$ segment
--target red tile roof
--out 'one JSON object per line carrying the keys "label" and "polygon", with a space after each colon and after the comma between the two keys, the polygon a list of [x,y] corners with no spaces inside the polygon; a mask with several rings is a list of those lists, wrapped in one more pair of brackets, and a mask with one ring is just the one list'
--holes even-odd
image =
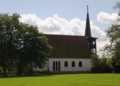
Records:
{"label": "red tile roof", "polygon": [[51,55],[51,58],[90,58],[90,50],[87,40],[85,36],[77,36],[63,35],[52,35],[44,34],[44,37],[45,35],[48,39],[48,42],[53,48]]}

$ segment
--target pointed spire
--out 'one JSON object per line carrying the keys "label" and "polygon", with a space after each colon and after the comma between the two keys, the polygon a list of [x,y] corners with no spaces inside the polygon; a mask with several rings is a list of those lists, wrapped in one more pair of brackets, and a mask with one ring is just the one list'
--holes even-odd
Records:
{"label": "pointed spire", "polygon": [[89,9],[87,4],[87,12],[88,14],[88,9]]}
{"label": "pointed spire", "polygon": [[86,25],[85,32],[85,36],[91,38],[91,31],[90,26],[89,17],[88,6],[87,7],[87,14]]}

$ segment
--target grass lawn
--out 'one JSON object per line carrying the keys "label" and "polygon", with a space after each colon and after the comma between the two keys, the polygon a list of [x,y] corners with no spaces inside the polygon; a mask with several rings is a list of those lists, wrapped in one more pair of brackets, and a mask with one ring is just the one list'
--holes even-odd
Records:
{"label": "grass lawn", "polygon": [[120,86],[120,74],[116,74],[113,73],[109,74],[63,74],[53,75],[37,76],[30,76],[18,77],[14,77],[0,78],[0,86]]}

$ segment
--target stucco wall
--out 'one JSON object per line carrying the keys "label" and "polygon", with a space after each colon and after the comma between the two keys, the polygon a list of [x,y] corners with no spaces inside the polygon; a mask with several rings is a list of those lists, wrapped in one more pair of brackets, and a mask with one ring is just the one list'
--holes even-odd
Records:
{"label": "stucco wall", "polygon": [[[49,71],[53,71],[53,61],[60,61],[60,71],[89,71],[90,70],[89,66],[90,68],[90,59],[81,59],[75,58],[77,59],[67,58],[49,58],[49,63],[48,61],[49,67]],[[64,67],[64,62],[67,61],[68,61],[68,67]],[[75,67],[72,67],[72,61],[76,62],[75,63]],[[79,67],[79,61],[83,62],[82,63],[82,67]]]}

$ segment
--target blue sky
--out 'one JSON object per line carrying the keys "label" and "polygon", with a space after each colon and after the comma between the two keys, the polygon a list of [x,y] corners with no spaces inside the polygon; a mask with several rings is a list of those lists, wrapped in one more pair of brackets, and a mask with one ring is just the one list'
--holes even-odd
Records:
{"label": "blue sky", "polygon": [[115,6],[116,2],[119,2],[119,0],[0,0],[0,12],[3,13],[9,13],[10,15],[14,13],[17,13],[21,15],[22,16],[21,21],[30,24],[39,26],[38,27],[40,32],[46,33],[49,34],[55,34],[74,35],[84,35],[84,31],[86,18],[87,10],[87,4],[89,7],[89,18],[90,16],[92,35],[98,38],[97,44],[98,50],[102,47],[107,43],[108,43],[108,39],[106,37],[105,29],[106,30],[108,29],[108,25],[110,26],[115,20],[119,11],[120,10],[113,10],[113,6]]}
{"label": "blue sky", "polygon": [[2,13],[6,13],[13,14],[11,13],[26,14],[31,13],[31,14],[35,13],[36,15],[42,19],[44,19],[48,17],[53,16],[55,14],[59,14],[57,15],[68,20],[75,18],[80,18],[82,20],[86,20],[86,8],[87,4],[89,6],[89,10],[90,20],[95,22],[94,23],[94,24],[100,27],[101,30],[105,31],[106,28],[107,30],[108,24],[103,24],[97,21],[97,14],[100,12],[106,12],[110,14],[114,13],[118,13],[118,10],[113,10],[112,7],[117,3],[115,2],[119,2],[119,0],[1,0],[0,10]]}

